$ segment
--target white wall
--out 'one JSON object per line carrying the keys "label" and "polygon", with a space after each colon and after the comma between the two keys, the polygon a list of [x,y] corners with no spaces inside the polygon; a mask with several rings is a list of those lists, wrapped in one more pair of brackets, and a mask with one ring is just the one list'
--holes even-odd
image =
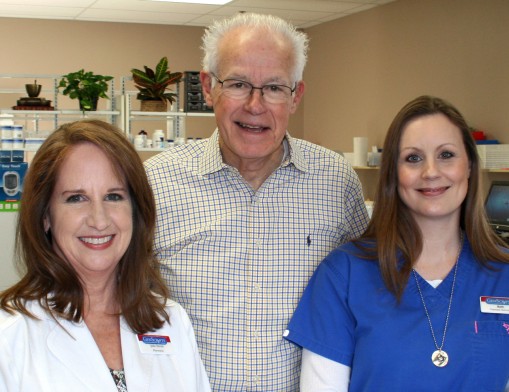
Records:
{"label": "white wall", "polygon": [[14,266],[13,257],[15,238],[15,229],[17,217],[18,214],[14,212],[1,212],[0,215],[0,291],[5,289],[15,283],[19,279]]}

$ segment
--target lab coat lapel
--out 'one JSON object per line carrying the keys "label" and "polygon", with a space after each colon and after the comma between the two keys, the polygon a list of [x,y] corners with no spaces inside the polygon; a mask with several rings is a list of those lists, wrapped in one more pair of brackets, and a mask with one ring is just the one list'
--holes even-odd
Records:
{"label": "lab coat lapel", "polygon": [[65,320],[59,320],[61,325],[55,323],[55,327],[52,332],[48,335],[47,343],[49,349],[60,362],[79,380],[91,391],[117,392],[112,377],[102,356],[99,349],[84,322],[78,324],[74,324]]}
{"label": "lab coat lapel", "polygon": [[121,316],[121,340],[124,365],[127,386],[129,390],[144,392],[150,392],[154,362],[154,355],[144,355],[140,353],[136,334],[132,332],[123,318]]}

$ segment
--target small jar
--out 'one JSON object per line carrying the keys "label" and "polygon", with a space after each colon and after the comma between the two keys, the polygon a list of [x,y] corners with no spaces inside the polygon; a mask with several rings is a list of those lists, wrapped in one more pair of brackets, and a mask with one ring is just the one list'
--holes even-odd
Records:
{"label": "small jar", "polygon": [[164,146],[164,131],[162,130],[155,130],[153,133],[152,137],[153,145],[154,148],[163,148]]}
{"label": "small jar", "polygon": [[144,148],[145,146],[145,138],[142,136],[144,135],[136,135],[134,139],[134,144],[135,148],[139,149],[140,148]]}
{"label": "small jar", "polygon": [[143,148],[147,147],[147,132],[145,130],[141,130],[138,134],[138,135],[142,136],[143,140]]}

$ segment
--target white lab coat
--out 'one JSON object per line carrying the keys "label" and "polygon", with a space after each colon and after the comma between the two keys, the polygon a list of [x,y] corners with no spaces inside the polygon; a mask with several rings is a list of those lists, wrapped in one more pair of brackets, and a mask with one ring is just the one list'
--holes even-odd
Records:
{"label": "white lab coat", "polygon": [[[58,318],[60,325],[34,301],[28,305],[29,310],[41,320],[35,320],[19,314],[10,315],[0,310],[0,391],[17,392],[55,392],[64,391],[117,392],[112,376],[89,330],[84,322],[76,324]],[[166,392],[210,392],[210,385],[198,351],[192,326],[184,309],[174,301],[168,301],[166,309],[170,317],[170,326],[167,322],[161,329],[150,334],[171,337],[171,354],[141,354],[137,335],[129,329],[123,318],[121,318],[121,341],[126,383],[129,392]]]}

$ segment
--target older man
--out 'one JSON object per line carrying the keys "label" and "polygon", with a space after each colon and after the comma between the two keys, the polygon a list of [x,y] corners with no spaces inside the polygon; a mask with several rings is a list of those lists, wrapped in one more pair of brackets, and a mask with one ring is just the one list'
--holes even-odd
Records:
{"label": "older man", "polygon": [[302,79],[308,43],[307,36],[279,18],[253,14],[240,14],[209,26],[203,38],[203,70],[200,75],[207,104],[214,108],[217,130],[208,139],[161,153],[147,161],[146,167],[158,204],[158,222],[155,246],[162,265],[162,270],[175,299],[185,307],[193,322],[200,351],[214,390],[219,392],[250,391],[298,391],[301,350],[281,338],[286,325],[310,276],[318,264],[334,247],[363,233],[368,219],[358,178],[352,168],[336,153],[305,141],[292,138],[287,130],[290,115],[296,111],[306,88]]}

